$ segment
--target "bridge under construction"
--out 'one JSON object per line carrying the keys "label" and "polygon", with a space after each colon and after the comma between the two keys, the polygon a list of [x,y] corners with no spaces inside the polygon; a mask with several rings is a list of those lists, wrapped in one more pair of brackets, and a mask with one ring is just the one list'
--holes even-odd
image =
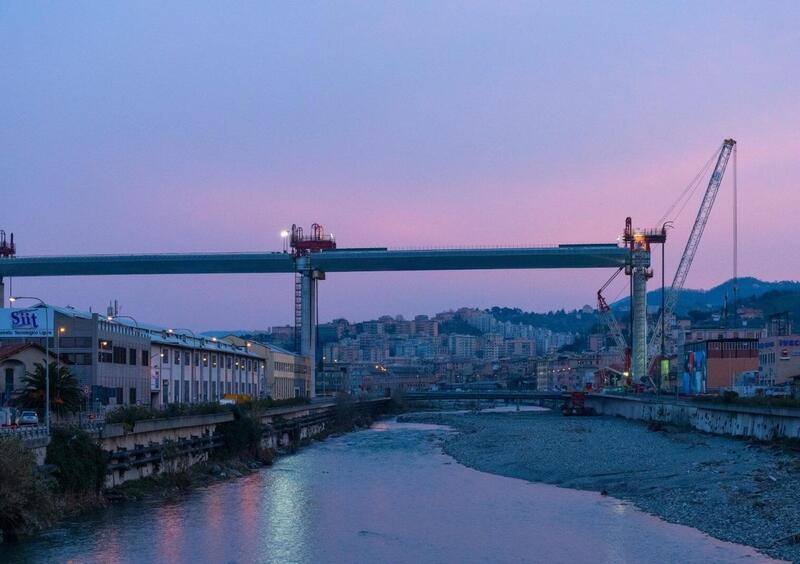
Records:
{"label": "bridge under construction", "polygon": [[[297,347],[300,353],[314,357],[316,344],[318,281],[324,280],[327,273],[345,272],[522,269],[621,268],[630,263],[630,251],[616,243],[577,245],[563,245],[552,247],[448,249],[422,250],[360,249],[334,248],[309,250],[319,243],[330,245],[332,239],[318,228],[307,238],[295,228],[292,241],[292,252],[160,254],[132,255],[94,255],[19,257],[14,254],[0,259],[0,292],[5,296],[2,279],[9,277],[46,277],[69,276],[252,273],[294,273],[296,277],[296,310]],[[649,252],[639,259],[649,266]]]}
{"label": "bridge under construction", "polygon": [[[649,346],[646,310],[647,281],[651,276],[651,244],[664,244],[668,221],[658,229],[647,230],[633,229],[629,217],[620,242],[593,244],[567,244],[549,247],[519,247],[407,250],[383,248],[338,248],[335,239],[318,224],[313,225],[310,233],[304,234],[302,228],[295,226],[281,233],[286,243],[282,252],[37,256],[18,256],[12,235],[9,243],[0,231],[0,305],[5,306],[4,278],[27,277],[249,273],[294,273],[296,346],[300,353],[314,358],[316,351],[318,281],[325,279],[327,273],[350,272],[515,269],[581,269],[606,268],[624,272],[631,277],[631,343],[629,347],[602,296],[598,291],[599,311],[607,318],[611,334],[619,346],[629,350],[630,374],[637,383],[649,372],[648,356],[655,359],[653,340],[664,334],[664,321],[673,310],[698,245],[735,142],[728,138],[715,153],[716,163],[667,299]],[[312,382],[315,382],[316,364],[312,362]]]}

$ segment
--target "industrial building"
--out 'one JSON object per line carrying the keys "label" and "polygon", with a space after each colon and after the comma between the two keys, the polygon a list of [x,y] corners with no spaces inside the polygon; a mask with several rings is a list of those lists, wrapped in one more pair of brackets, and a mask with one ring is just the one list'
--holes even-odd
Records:
{"label": "industrial building", "polygon": [[733,389],[737,381],[737,375],[743,372],[756,370],[759,364],[758,351],[758,339],[753,338],[737,337],[739,338],[725,338],[707,339],[686,344],[683,348],[682,369],[682,390],[686,393],[702,393]]}
{"label": "industrial building", "polygon": [[312,374],[310,358],[286,350],[272,344],[243,339],[239,336],[228,335],[223,340],[239,347],[245,347],[251,354],[255,354],[264,363],[265,371],[259,375],[262,392],[260,396],[269,397],[278,400],[300,397],[309,397],[313,394],[311,378]]}
{"label": "industrial building", "polygon": [[[261,354],[246,343],[235,343],[211,337],[198,336],[188,330],[176,330],[140,323],[131,317],[82,311],[68,307],[40,306],[27,311],[48,311],[52,316],[52,325],[36,336],[0,330],[0,345],[34,344],[43,350],[48,347],[51,354],[70,366],[70,371],[79,381],[86,397],[88,410],[120,405],[147,405],[158,407],[173,403],[190,403],[220,400],[225,394],[238,394],[255,398],[270,396],[268,365],[274,375],[275,358]],[[292,360],[290,370],[293,375],[291,386],[287,385],[287,397],[292,397],[298,387],[301,395],[306,395],[309,385],[296,386],[294,372],[308,372],[307,366],[296,368],[297,362]],[[15,365],[13,374],[9,371],[14,387],[18,386],[20,368]],[[283,373],[284,360],[281,355],[279,375]]]}
{"label": "industrial building", "polygon": [[87,400],[87,408],[102,406],[128,404],[149,404],[151,399],[150,378],[150,357],[151,343],[149,335],[130,326],[111,321],[97,313],[85,312],[70,308],[37,306],[29,309],[4,310],[10,315],[16,311],[47,311],[47,315],[52,321],[52,326],[44,328],[44,332],[38,335],[21,335],[17,333],[4,332],[0,337],[0,345],[31,343],[47,349],[58,358],[70,365],[70,372],[79,380]]}
{"label": "industrial building", "polygon": [[218,401],[228,393],[251,398],[266,397],[265,381],[266,361],[244,344],[240,346],[217,338],[198,337],[183,331],[143,329],[149,336],[152,344],[151,391],[153,395],[153,405],[165,405],[171,403],[197,403]]}
{"label": "industrial building", "polygon": [[795,378],[800,376],[800,335],[787,335],[763,338],[758,342],[758,383],[763,386],[790,386]]}

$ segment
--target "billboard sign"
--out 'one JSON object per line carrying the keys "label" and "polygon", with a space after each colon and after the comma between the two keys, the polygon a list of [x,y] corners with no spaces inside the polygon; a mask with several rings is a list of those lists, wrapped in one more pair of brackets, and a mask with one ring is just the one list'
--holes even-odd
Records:
{"label": "billboard sign", "polygon": [[707,376],[706,367],[706,354],[702,351],[692,351],[687,354],[682,378],[683,382],[682,387],[684,393],[695,394],[706,393]]}
{"label": "billboard sign", "polygon": [[38,337],[53,336],[54,318],[54,313],[52,309],[48,308],[39,308],[17,309],[5,308],[0,310],[0,338],[9,337]]}

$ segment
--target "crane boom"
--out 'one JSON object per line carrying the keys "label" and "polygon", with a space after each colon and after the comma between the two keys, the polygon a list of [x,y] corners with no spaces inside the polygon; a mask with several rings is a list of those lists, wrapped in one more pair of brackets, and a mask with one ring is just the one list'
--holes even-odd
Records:
{"label": "crane boom", "polygon": [[620,267],[611,277],[601,289],[597,293],[598,310],[608,327],[610,333],[620,351],[624,352],[628,350],[628,345],[622,333],[621,327],[602,293],[620,273],[624,269]]}
{"label": "crane boom", "polygon": [[662,331],[662,318],[671,316],[677,304],[679,294],[683,287],[689,271],[720,186],[730,156],[736,141],[732,139],[726,139],[723,143],[707,188],[672,283],[665,299],[665,306],[652,332],[648,348],[650,358],[655,359],[659,351],[659,347]]}

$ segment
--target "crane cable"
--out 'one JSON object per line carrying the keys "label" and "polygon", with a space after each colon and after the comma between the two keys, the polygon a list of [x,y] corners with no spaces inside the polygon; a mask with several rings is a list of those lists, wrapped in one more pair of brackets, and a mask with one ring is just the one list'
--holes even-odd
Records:
{"label": "crane cable", "polygon": [[733,226],[733,302],[733,322],[738,325],[738,314],[737,310],[738,292],[738,178],[737,145],[734,145],[733,150],[733,216],[732,220]]}
{"label": "crane cable", "polygon": [[[670,206],[660,219],[657,221],[656,225],[662,225],[668,219],[673,221],[678,218],[700,185],[700,182],[703,178],[721,150],[721,145],[713,153],[701,169],[684,189],[678,197]],[[675,215],[669,216],[680,203],[681,207]]]}
{"label": "crane cable", "polygon": [[617,271],[610,277],[604,285],[600,288],[599,293],[602,293],[616,278],[621,272],[624,268],[625,267],[619,267]]}

